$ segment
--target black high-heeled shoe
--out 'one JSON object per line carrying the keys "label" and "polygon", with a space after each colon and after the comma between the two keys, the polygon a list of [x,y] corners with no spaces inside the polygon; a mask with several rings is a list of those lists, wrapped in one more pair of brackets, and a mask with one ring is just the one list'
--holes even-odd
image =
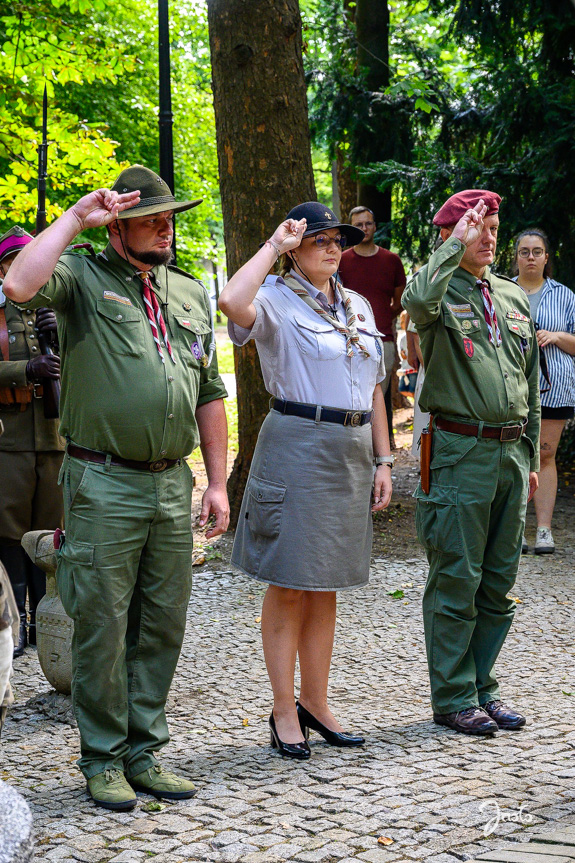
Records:
{"label": "black high-heeled shoe", "polygon": [[308,759],[311,753],[307,740],[293,744],[294,743],[284,743],[279,737],[276,726],[273,711],[272,712],[269,719],[270,733],[270,742],[272,747],[279,750],[280,754],[286,757],[303,760]]}
{"label": "black high-heeled shoe", "polygon": [[319,733],[327,743],[333,746],[348,747],[364,745],[365,740],[362,736],[354,734],[332,731],[325,726],[310,713],[297,701],[296,706],[300,724],[306,740],[309,738],[309,730],[311,729]]}

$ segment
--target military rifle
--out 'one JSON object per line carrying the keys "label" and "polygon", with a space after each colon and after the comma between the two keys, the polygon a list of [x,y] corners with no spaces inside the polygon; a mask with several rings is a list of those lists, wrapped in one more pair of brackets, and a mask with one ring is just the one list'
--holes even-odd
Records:
{"label": "military rifle", "polygon": [[[36,235],[42,232],[47,226],[46,199],[47,164],[48,151],[47,130],[47,110],[48,106],[47,89],[45,84],[43,98],[42,133],[42,140],[38,145],[38,169],[37,192]],[[58,418],[59,414],[60,386],[60,379],[48,379],[43,380],[43,405],[45,418],[50,419]],[[38,332],[38,341],[42,355],[57,355],[57,341],[51,336]]]}

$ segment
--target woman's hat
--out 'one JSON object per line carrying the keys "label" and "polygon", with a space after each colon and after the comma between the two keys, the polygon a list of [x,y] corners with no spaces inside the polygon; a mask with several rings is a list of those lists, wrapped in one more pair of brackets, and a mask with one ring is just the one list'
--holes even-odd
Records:
{"label": "woman's hat", "polygon": [[139,190],[140,194],[140,201],[133,206],[119,213],[117,218],[121,220],[149,215],[170,210],[175,213],[184,211],[194,207],[201,203],[203,199],[199,199],[192,201],[177,202],[169,187],[161,177],[151,170],[141,165],[136,164],[127,168],[120,173],[111,189],[121,194]]}
{"label": "woman's hat", "polygon": [[22,250],[25,246],[33,240],[32,235],[16,224],[0,237],[0,263],[7,257],[15,254]]}
{"label": "woman's hat", "polygon": [[363,241],[365,234],[361,229],[345,223],[341,223],[333,211],[326,206],[318,202],[307,202],[296,206],[288,213],[286,219],[300,220],[304,218],[308,221],[303,237],[307,237],[327,229],[338,228],[347,240],[347,246],[354,246]]}

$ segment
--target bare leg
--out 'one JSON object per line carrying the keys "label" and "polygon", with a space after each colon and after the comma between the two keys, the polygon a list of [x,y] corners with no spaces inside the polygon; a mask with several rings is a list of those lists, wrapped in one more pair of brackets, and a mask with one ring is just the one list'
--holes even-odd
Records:
{"label": "bare leg", "polygon": [[295,667],[301,623],[303,591],[296,590],[269,585],[263,602],[261,627],[264,655],[274,697],[273,711],[279,738],[286,743],[295,743],[302,742],[303,738],[295,706],[294,681]]}
{"label": "bare leg", "polygon": [[539,487],[534,496],[534,502],[538,527],[546,527],[550,528],[554,509],[557,491],[557,473],[555,457],[560,438],[565,424],[565,420],[542,419],[541,424],[540,451],[541,467],[539,475]]}
{"label": "bare leg", "polygon": [[328,682],[333,646],[336,615],[336,592],[306,591],[303,595],[301,628],[298,647],[301,677],[300,702],[312,715],[331,730],[342,732],[343,728],[334,717],[327,704]]}

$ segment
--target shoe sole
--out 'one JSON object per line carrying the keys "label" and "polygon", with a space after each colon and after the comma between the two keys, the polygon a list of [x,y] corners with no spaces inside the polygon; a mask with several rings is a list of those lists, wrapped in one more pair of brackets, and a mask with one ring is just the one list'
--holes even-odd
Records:
{"label": "shoe sole", "polygon": [[133,800],[117,803],[99,800],[91,795],[88,789],[88,794],[95,804],[99,807],[114,811],[129,811],[135,808],[137,804],[137,800],[135,797]]}
{"label": "shoe sole", "polygon": [[534,550],[534,554],[538,555],[547,554],[552,554],[556,551],[554,547],[552,548],[535,548]]}
{"label": "shoe sole", "polygon": [[434,718],[434,723],[441,727],[445,727],[456,732],[457,733],[461,733],[470,736],[494,736],[499,729],[499,725],[496,729],[488,730],[477,730],[465,729],[458,728],[446,723],[439,721]]}
{"label": "shoe sole", "polygon": [[526,721],[524,720],[518,724],[510,725],[512,724],[501,724],[497,723],[500,730],[519,730],[525,727]]}
{"label": "shoe sole", "polygon": [[177,792],[161,792],[130,782],[130,784],[134,791],[150,795],[158,799],[178,800],[189,799],[196,795],[197,789],[191,791]]}

